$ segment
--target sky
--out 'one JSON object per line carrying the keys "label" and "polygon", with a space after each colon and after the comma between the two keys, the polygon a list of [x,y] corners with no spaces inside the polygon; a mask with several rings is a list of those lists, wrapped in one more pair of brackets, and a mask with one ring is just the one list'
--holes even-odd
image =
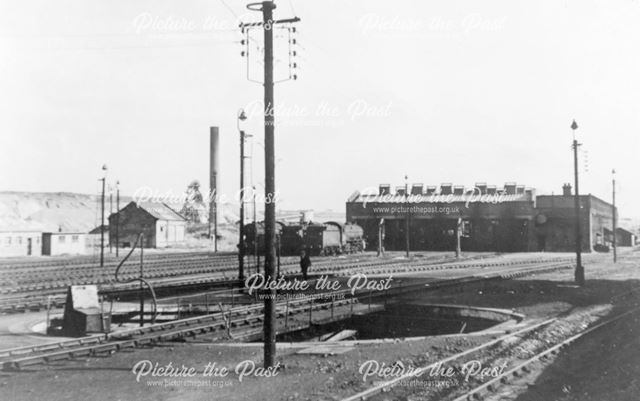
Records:
{"label": "sky", "polygon": [[[640,189],[636,182],[640,144],[640,2],[636,0],[589,1],[585,0],[393,1],[326,1],[277,0],[276,18],[300,17],[291,49],[284,31],[276,32],[277,78],[288,78],[288,52],[295,49],[298,79],[276,84],[276,184],[282,209],[343,210],[350,193],[384,183],[399,186],[405,182],[435,185],[446,182],[469,186],[479,181],[499,186],[511,181],[537,189],[537,193],[561,193],[562,183],[573,182],[572,119],[580,125],[576,133],[580,144],[580,190],[611,201],[611,169],[616,169],[617,201],[621,217],[640,217]],[[207,187],[209,126],[220,127],[220,193],[235,194],[239,183],[239,141],[236,118],[239,108],[245,108],[250,118],[240,126],[250,135],[247,180],[260,188],[263,178],[262,85],[246,79],[261,79],[259,31],[249,41],[249,58],[243,57],[238,21],[258,21],[260,14],[246,10],[247,1],[231,0],[136,1],[76,0],[46,1],[0,0],[0,190],[97,193],[102,164],[108,165],[108,182],[119,180],[122,193],[131,195],[145,187],[157,194],[181,193],[194,178]]]}

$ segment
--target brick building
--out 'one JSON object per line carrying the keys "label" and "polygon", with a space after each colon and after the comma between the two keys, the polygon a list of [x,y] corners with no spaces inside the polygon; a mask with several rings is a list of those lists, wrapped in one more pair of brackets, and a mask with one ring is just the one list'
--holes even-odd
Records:
{"label": "brick building", "polygon": [[376,193],[354,193],[347,202],[346,209],[347,221],[356,223],[363,227],[367,248],[371,250],[376,248],[378,241],[378,234],[382,233],[384,247],[388,250],[405,250],[406,219],[409,219],[410,249],[415,250],[442,251],[456,249],[458,223],[462,226],[461,250],[466,251],[489,251],[510,252],[535,250],[535,240],[533,219],[535,215],[535,203],[533,190],[509,182],[502,189],[479,182],[473,190],[450,184],[442,184],[440,188],[415,184],[410,188],[398,187],[393,194],[389,185],[381,185]]}
{"label": "brick building", "polygon": [[630,231],[623,228],[618,227],[616,230],[616,245],[622,247],[628,247],[635,246],[637,241],[636,235]]}
{"label": "brick building", "polygon": [[[575,211],[574,198],[570,184],[564,184],[562,195],[542,195],[537,197],[537,217],[536,215],[538,249],[548,251],[571,252],[575,250]],[[612,205],[592,195],[580,195],[580,221],[582,250],[589,252],[597,245],[608,245],[612,244],[613,209]]]}
{"label": "brick building", "polygon": [[185,239],[186,219],[166,204],[157,202],[145,202],[137,203],[132,201],[119,211],[109,216],[109,241],[116,245],[116,225],[118,229],[118,247],[132,247],[139,234],[144,232],[144,247],[149,248],[166,247],[182,243]]}
{"label": "brick building", "polygon": [[[379,235],[386,250],[405,250],[407,219],[410,239],[410,249],[416,251],[450,251],[456,248],[458,226],[461,232],[461,251],[519,252],[540,251],[573,251],[575,234],[573,201],[570,186],[565,186],[565,193],[559,196],[549,195],[536,196],[535,191],[513,183],[507,183],[502,187],[491,186],[478,182],[473,189],[444,183],[438,187],[415,184],[410,187],[398,187],[392,192],[390,185],[380,185],[376,192],[356,192],[347,200],[346,207],[347,220],[363,227],[368,250],[376,250]],[[580,196],[581,207],[583,250],[591,251],[596,244],[605,244],[612,239],[606,239],[605,229],[612,226],[612,206],[592,195]]]}

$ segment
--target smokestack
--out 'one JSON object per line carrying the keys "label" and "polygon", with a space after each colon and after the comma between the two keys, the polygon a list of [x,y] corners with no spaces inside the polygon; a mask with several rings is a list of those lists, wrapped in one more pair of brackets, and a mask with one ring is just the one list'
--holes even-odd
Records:
{"label": "smokestack", "polygon": [[571,184],[567,183],[565,183],[562,188],[563,190],[563,196],[571,196],[572,194],[572,188]]}
{"label": "smokestack", "polygon": [[[217,207],[218,187],[218,182],[217,178],[219,165],[219,158],[218,154],[219,144],[219,136],[218,127],[210,127],[210,173],[209,188],[211,199],[210,197],[209,214],[209,237],[214,239],[214,251],[217,252],[217,233],[218,211]],[[213,227],[213,233],[212,230],[212,225]]]}

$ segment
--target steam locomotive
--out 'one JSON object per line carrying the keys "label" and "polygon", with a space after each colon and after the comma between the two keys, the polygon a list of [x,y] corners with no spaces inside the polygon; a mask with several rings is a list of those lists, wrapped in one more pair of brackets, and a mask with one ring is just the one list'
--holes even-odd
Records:
{"label": "steam locomotive", "polygon": [[[342,224],[336,222],[314,223],[292,223],[276,222],[276,247],[282,256],[300,255],[302,250],[306,250],[310,255],[315,256],[323,255],[327,256],[362,252],[365,248],[363,228],[358,225],[350,223]],[[261,256],[264,252],[264,222],[249,223],[245,227],[245,254],[253,254],[257,252]]]}

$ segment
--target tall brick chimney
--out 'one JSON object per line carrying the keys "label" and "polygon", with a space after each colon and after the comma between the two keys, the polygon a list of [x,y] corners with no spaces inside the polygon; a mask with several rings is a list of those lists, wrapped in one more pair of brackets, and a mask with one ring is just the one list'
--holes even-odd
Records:
{"label": "tall brick chimney", "polygon": [[571,184],[567,183],[565,183],[562,188],[563,190],[563,196],[571,196],[572,194],[572,188]]}

